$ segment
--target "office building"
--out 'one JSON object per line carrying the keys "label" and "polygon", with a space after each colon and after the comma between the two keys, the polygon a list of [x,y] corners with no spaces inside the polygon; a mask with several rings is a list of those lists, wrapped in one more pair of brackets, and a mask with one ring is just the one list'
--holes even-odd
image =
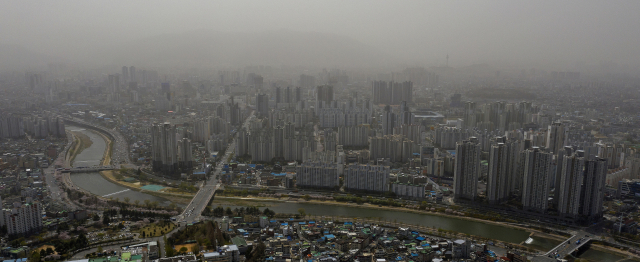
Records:
{"label": "office building", "polygon": [[477,195],[477,186],[480,170],[480,155],[481,151],[476,137],[472,137],[467,140],[457,143],[456,150],[456,157],[454,175],[454,197],[457,199],[461,199],[474,200]]}

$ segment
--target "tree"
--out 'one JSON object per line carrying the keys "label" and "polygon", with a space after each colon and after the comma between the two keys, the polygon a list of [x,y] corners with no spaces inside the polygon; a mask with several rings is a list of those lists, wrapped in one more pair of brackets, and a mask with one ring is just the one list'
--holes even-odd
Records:
{"label": "tree", "polygon": [[103,248],[100,246],[98,247],[96,252],[98,253],[102,253],[103,252]]}
{"label": "tree", "polygon": [[50,255],[54,253],[54,250],[50,247],[48,247],[45,252],[47,254],[45,255]]}
{"label": "tree", "polygon": [[99,215],[95,214],[92,216],[93,221],[99,221],[100,219]]}
{"label": "tree", "polygon": [[88,245],[88,241],[84,233],[80,233],[77,238],[75,242],[77,250],[78,249],[83,248],[87,246]]}
{"label": "tree", "polygon": [[136,200],[134,201],[135,205],[139,205],[140,200],[139,202],[139,200]]}
{"label": "tree", "polygon": [[200,244],[196,244],[198,245],[193,246],[191,251],[196,255],[198,255],[200,252],[201,251]]}
{"label": "tree", "polygon": [[306,216],[306,212],[304,208],[300,208],[297,210],[300,215],[300,216],[304,218]]}
{"label": "tree", "polygon": [[124,200],[125,203],[129,203],[130,202],[130,198],[129,197],[125,197]]}
{"label": "tree", "polygon": [[40,253],[40,257],[46,257],[47,255],[46,251],[43,249],[41,249],[39,253]]}
{"label": "tree", "polygon": [[146,235],[145,230],[144,232],[143,230],[141,235],[143,239],[144,237],[145,239]]}
{"label": "tree", "polygon": [[185,253],[189,250],[185,247],[181,247],[183,248],[180,248],[179,253],[183,254],[187,254]]}
{"label": "tree", "polygon": [[32,252],[28,260],[31,262],[39,262],[41,260],[41,256],[40,252],[35,251],[33,252]]}
{"label": "tree", "polygon": [[111,223],[109,216],[110,215],[105,214],[103,215],[103,219],[102,223],[106,226],[109,225],[110,221]]}
{"label": "tree", "polygon": [[172,246],[171,243],[168,242],[166,236],[164,236],[163,241],[164,239],[165,247],[165,257],[173,257],[175,255],[175,251]]}
{"label": "tree", "polygon": [[228,216],[232,216],[233,214],[233,212],[230,207],[227,207],[225,211],[226,215]]}
{"label": "tree", "polygon": [[145,199],[144,202],[147,207],[149,207],[149,206],[151,202],[149,199]]}

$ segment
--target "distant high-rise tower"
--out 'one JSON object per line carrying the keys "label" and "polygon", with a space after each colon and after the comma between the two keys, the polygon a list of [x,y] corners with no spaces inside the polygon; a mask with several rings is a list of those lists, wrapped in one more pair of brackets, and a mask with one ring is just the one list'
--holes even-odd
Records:
{"label": "distant high-rise tower", "polygon": [[129,68],[127,66],[123,66],[122,69],[122,80],[126,82],[127,81],[129,81]]}
{"label": "distant high-rise tower", "polygon": [[300,87],[296,87],[295,90],[295,101],[296,103],[302,101],[302,88]]}
{"label": "distant high-rise tower", "polygon": [[390,106],[386,105],[382,114],[381,124],[382,126],[383,135],[389,135],[393,134],[393,130],[395,126],[396,121],[396,117],[395,113],[392,112]]}
{"label": "distant high-rise tower", "polygon": [[568,134],[568,130],[561,122],[556,122],[548,126],[547,138],[546,149],[553,154],[557,154],[559,150],[564,148],[565,144],[566,138]]}
{"label": "distant high-rise tower", "polygon": [[262,116],[268,116],[269,112],[269,108],[268,104],[269,102],[269,98],[267,94],[257,94],[256,97],[256,111]]}
{"label": "distant high-rise tower", "polygon": [[137,69],[133,66],[130,66],[129,71],[130,82],[131,81],[137,81],[136,70]]}
{"label": "distant high-rise tower", "polygon": [[314,76],[311,76],[303,74],[301,76],[300,74],[299,85],[304,88],[309,88],[315,86],[316,80]]}
{"label": "distant high-rise tower", "polygon": [[334,99],[334,90],[333,86],[330,86],[326,85],[324,86],[318,86],[316,89],[317,100],[326,102],[327,104],[332,102]]}
{"label": "distant high-rise tower", "polygon": [[457,199],[462,199],[474,200],[477,194],[477,186],[480,170],[480,157],[481,147],[478,143],[478,139],[475,137],[469,137],[471,139],[456,143],[456,160],[454,174],[454,197]]}
{"label": "distant high-rise tower", "polygon": [[524,171],[522,197],[523,209],[542,213],[546,212],[548,205],[548,193],[550,189],[552,154],[541,151],[537,146],[524,151]]}

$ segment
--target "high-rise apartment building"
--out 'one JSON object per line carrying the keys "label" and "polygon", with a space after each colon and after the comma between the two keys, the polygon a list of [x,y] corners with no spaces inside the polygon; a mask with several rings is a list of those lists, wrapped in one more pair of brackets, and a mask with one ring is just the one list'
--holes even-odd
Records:
{"label": "high-rise apartment building", "polygon": [[315,161],[311,161],[309,162],[305,162],[297,167],[297,185],[303,187],[314,187],[333,188],[339,186],[339,178],[337,164],[335,163],[330,163]]}
{"label": "high-rise apartment building", "polygon": [[130,66],[129,69],[129,73],[130,81],[137,81],[136,68],[134,66]]}
{"label": "high-rise apartment building", "polygon": [[126,82],[125,83],[130,80],[129,77],[129,68],[127,66],[123,66],[122,69],[122,80]]}
{"label": "high-rise apartment building", "polygon": [[523,209],[543,213],[548,209],[548,199],[551,181],[551,172],[552,154],[544,152],[537,147],[523,151],[524,161],[522,199]]}
{"label": "high-rise apartment building", "polygon": [[162,124],[154,124],[151,129],[152,147],[152,154],[153,158],[152,167],[155,172],[161,172],[170,175],[177,169],[178,160],[177,162],[177,151],[176,128],[167,122]]}
{"label": "high-rise apartment building", "polygon": [[256,111],[262,116],[268,116],[269,114],[269,98],[267,94],[257,94],[256,97]]}
{"label": "high-rise apartment building", "polygon": [[182,169],[189,169],[193,167],[192,146],[190,139],[186,138],[182,138],[178,143],[178,167]]}
{"label": "high-rise apartment building", "polygon": [[581,198],[582,196],[581,215],[584,217],[590,222],[595,222],[601,220],[603,213],[603,203],[606,184],[605,186],[607,171],[607,159],[597,158],[585,160],[584,178],[582,185],[582,189]]}
{"label": "high-rise apartment building", "polygon": [[561,158],[563,158],[558,167],[561,171],[558,178],[559,183],[556,187],[555,192],[555,196],[558,200],[557,208],[560,216],[574,218],[580,215],[582,185],[584,178],[584,168],[585,160],[583,156],[581,155],[582,151],[578,151],[573,155],[566,155]]}
{"label": "high-rise apartment building", "polygon": [[553,154],[557,154],[560,150],[564,148],[567,135],[568,137],[568,129],[561,122],[556,122],[548,126],[547,135],[546,147],[549,152]]}
{"label": "high-rise apartment building", "polygon": [[403,100],[411,104],[413,96],[413,83],[409,81],[401,82],[403,83],[380,81],[372,81],[372,89],[373,103],[377,104],[396,105],[400,105]]}
{"label": "high-rise apartment building", "polygon": [[300,75],[299,84],[300,86],[305,88],[314,87],[316,84],[316,78],[313,76],[302,74]]}
{"label": "high-rise apartment building", "polygon": [[490,204],[496,204],[504,202],[508,200],[510,187],[509,184],[511,174],[509,173],[510,161],[512,161],[511,156],[509,153],[509,148],[505,143],[499,142],[491,147],[489,164],[487,178],[487,184],[486,195]]}
{"label": "high-rise apartment building", "polygon": [[43,206],[38,202],[33,202],[29,200],[25,204],[17,203],[12,209],[2,209],[2,199],[0,199],[0,226],[6,226],[8,235],[23,235],[39,231],[42,227],[42,216]]}
{"label": "high-rise apartment building", "polygon": [[481,150],[476,137],[471,137],[467,140],[457,143],[456,150],[456,160],[454,174],[454,197],[457,199],[463,199],[474,200],[477,195],[477,186],[480,170],[480,156]]}
{"label": "high-rise apartment building", "polygon": [[390,166],[372,165],[351,164],[347,166],[345,173],[345,188],[349,190],[359,190],[377,192],[382,193],[388,191],[388,185],[390,169]]}

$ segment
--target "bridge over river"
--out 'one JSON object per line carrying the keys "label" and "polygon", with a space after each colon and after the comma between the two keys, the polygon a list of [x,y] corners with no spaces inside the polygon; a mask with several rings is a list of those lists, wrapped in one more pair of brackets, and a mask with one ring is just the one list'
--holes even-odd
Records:
{"label": "bridge over river", "polygon": [[584,247],[587,247],[592,238],[587,232],[582,231],[578,231],[568,239],[562,242],[558,245],[541,256],[535,257],[531,260],[535,262],[557,261],[557,259],[563,259],[567,255],[576,253]]}

